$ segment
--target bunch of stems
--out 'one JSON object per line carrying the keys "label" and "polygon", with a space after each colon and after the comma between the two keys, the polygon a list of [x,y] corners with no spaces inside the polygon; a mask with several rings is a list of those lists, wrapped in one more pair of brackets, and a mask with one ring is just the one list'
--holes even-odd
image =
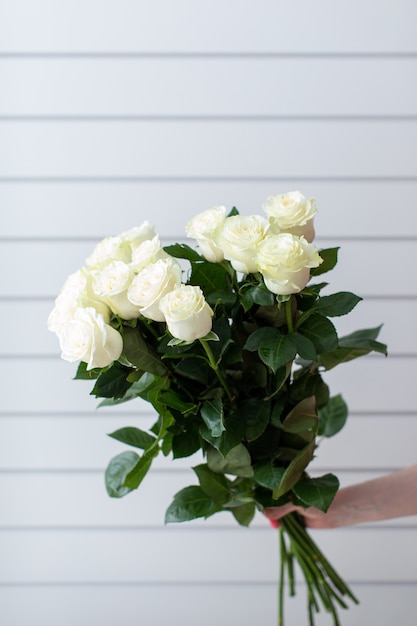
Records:
{"label": "bunch of stems", "polygon": [[340,626],[337,608],[349,608],[342,597],[348,596],[354,603],[359,604],[357,599],[320,550],[309,534],[301,517],[296,513],[290,513],[281,519],[279,528],[280,544],[280,555],[281,559],[279,585],[279,602],[278,625],[283,626],[284,622],[284,589],[288,578],[289,596],[295,596],[295,588],[294,559],[298,564],[306,581],[309,622],[309,626],[315,626],[314,615],[322,608],[333,616],[333,626]]}

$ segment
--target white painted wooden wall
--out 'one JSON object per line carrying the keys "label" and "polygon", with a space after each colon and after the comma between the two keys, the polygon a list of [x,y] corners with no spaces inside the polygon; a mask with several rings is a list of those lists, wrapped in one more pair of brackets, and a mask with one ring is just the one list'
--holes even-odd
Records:
{"label": "white painted wooden wall", "polygon": [[[152,423],[149,407],[139,402],[118,410],[97,409],[88,384],[71,381],[76,368],[60,360],[56,338],[46,331],[46,317],[66,276],[81,265],[97,240],[151,219],[166,242],[184,240],[183,229],[189,217],[215,204],[235,205],[244,213],[259,212],[266,196],[297,188],[318,200],[319,215],[316,221],[319,246],[342,245],[340,264],[332,276],[332,289],[352,290],[366,299],[338,328],[344,332],[385,322],[381,338],[389,344],[390,358],[371,357],[339,368],[327,378],[333,393],[342,392],[352,411],[347,427],[338,437],[321,445],[316,470],[334,471],[346,485],[416,462],[417,266],[417,4],[412,0],[291,0],[213,0],[204,4],[190,0],[77,0],[61,3],[50,0],[1,0],[0,5],[0,487],[0,623],[4,626],[180,625],[187,626],[274,625],[276,617],[277,537],[260,515],[249,530],[239,528],[226,516],[187,525],[163,527],[163,514],[174,492],[193,481],[187,459],[171,464],[160,460],[139,492],[117,502],[106,497],[102,475],[109,458],[125,449],[105,434],[123,425]],[[360,606],[342,614],[342,626],[415,626],[417,613],[417,517],[373,525],[315,533],[316,538],[362,600]],[[302,588],[289,606],[287,626],[302,626],[306,621]]]}

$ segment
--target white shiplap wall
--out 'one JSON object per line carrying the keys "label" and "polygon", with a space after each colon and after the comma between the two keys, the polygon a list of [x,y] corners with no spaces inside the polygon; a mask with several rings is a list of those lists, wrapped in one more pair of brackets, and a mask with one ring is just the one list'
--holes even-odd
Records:
{"label": "white shiplap wall", "polygon": [[[226,516],[178,527],[163,527],[163,513],[173,493],[191,481],[188,459],[171,464],[160,460],[139,492],[117,502],[106,497],[102,473],[110,457],[123,449],[105,434],[124,424],[150,424],[149,408],[141,403],[97,412],[87,384],[72,382],[74,367],[59,360],[56,338],[46,331],[45,320],[66,275],[81,265],[97,239],[151,219],[165,241],[184,240],[183,226],[192,215],[215,204],[236,205],[243,213],[258,212],[266,196],[296,188],[318,199],[318,244],[342,246],[340,264],[332,276],[332,288],[353,290],[366,299],[350,317],[337,324],[341,332],[385,322],[382,337],[390,345],[389,359],[370,357],[328,375],[332,392],[343,392],[352,411],[349,423],[338,437],[321,445],[316,463],[317,470],[335,470],[344,485],[416,462],[417,417],[414,387],[417,359],[416,211],[417,183],[417,5],[412,0],[358,1],[307,0],[246,2],[215,0],[206,5],[185,0],[170,2],[90,0],[67,2],[17,0],[0,3],[0,330],[0,495],[0,623],[4,626],[83,626],[145,623],[157,626],[167,621],[180,626],[276,623],[277,538],[260,516],[249,530],[241,530]],[[415,624],[417,574],[416,517],[381,524],[316,533],[317,539],[360,596],[361,605],[342,615],[343,626]],[[305,624],[303,589],[289,607],[288,626]]]}

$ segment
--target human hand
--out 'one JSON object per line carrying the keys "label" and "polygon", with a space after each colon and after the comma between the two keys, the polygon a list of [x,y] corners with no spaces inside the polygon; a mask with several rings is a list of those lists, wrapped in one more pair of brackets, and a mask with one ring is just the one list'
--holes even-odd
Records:
{"label": "human hand", "polygon": [[329,510],[329,512],[325,513],[314,507],[310,507],[305,509],[292,503],[288,503],[278,507],[269,508],[264,510],[264,514],[269,520],[271,525],[276,528],[279,527],[279,520],[286,515],[292,512],[296,512],[301,515],[304,519],[306,526],[312,528],[332,528],[337,526],[335,515]]}
{"label": "human hand", "polygon": [[336,494],[326,514],[313,507],[305,509],[290,502],[282,506],[265,509],[264,514],[269,519],[273,526],[278,526],[281,518],[287,514],[295,511],[304,517],[306,526],[313,528],[332,528],[408,516],[417,514],[417,463],[407,468],[367,481],[342,488]]}

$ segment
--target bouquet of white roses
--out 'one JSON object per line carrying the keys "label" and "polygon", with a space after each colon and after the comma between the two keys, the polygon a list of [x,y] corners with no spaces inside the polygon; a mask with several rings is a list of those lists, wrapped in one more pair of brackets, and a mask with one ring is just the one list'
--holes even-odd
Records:
{"label": "bouquet of white roses", "polygon": [[[196,216],[186,227],[186,234],[197,241],[199,252],[182,243],[162,248],[159,238],[148,222],[121,234],[101,240],[83,267],[67,279],[48,319],[48,328],[58,334],[63,359],[79,363],[76,378],[96,380],[92,392],[105,405],[114,405],[140,397],[151,403],[157,414],[148,431],[126,426],[109,435],[131,447],[111,460],[105,473],[108,495],[119,498],[138,488],[158,454],[187,457],[201,450],[205,461],[193,468],[198,482],[177,492],[167,510],[165,522],[182,522],[228,510],[240,524],[248,526],[256,512],[291,501],[305,508],[312,506],[326,512],[338,488],[338,479],[332,474],[311,478],[306,470],[317,448],[317,437],[331,437],[344,426],[348,407],[340,395],[332,397],[322,374],[339,364],[374,351],[386,354],[386,346],[376,341],[379,328],[361,330],[339,339],[331,318],[349,313],[362,298],[348,292],[320,295],[327,283],[309,281],[336,266],[338,248],[318,250],[313,244],[315,202],[296,191],[268,198],[264,206],[267,216],[241,216],[234,207],[227,216],[224,206],[216,206]],[[310,537],[300,518],[293,512],[279,522],[281,554],[279,624],[283,624],[283,591],[287,578],[291,595],[295,594],[294,561],[298,563],[307,583],[309,624],[321,606],[332,614],[335,625],[339,624],[337,606],[346,607],[343,595],[357,601]]]}

